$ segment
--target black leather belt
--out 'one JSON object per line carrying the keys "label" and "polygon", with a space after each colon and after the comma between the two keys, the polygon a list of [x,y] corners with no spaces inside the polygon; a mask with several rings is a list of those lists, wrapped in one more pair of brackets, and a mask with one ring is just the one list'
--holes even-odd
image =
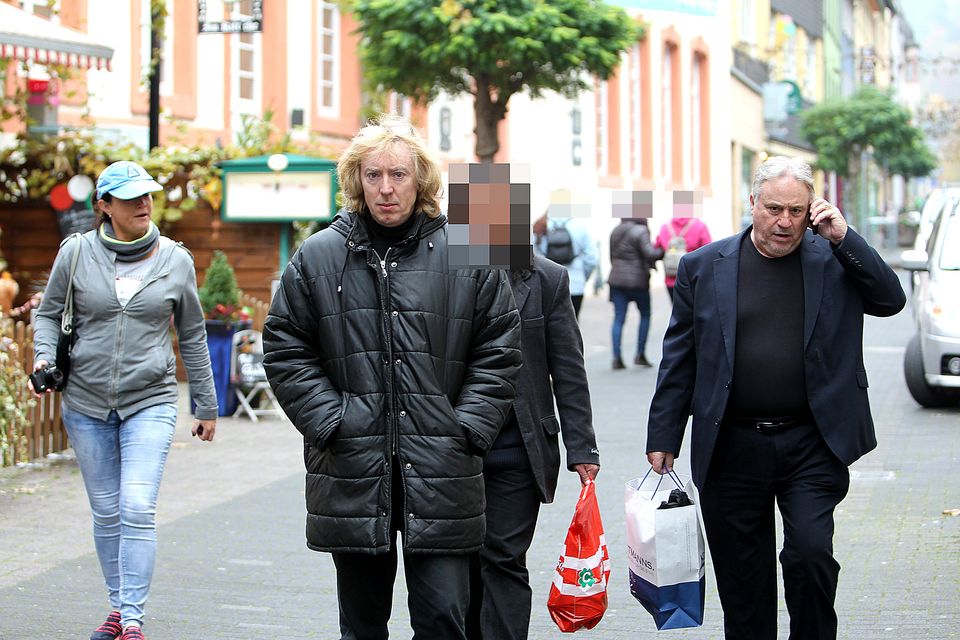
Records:
{"label": "black leather belt", "polygon": [[745,418],[736,417],[729,419],[731,423],[741,426],[745,426],[764,434],[772,434],[781,432],[794,427],[806,424],[810,424],[812,420],[812,416],[785,416],[783,417],[765,419]]}

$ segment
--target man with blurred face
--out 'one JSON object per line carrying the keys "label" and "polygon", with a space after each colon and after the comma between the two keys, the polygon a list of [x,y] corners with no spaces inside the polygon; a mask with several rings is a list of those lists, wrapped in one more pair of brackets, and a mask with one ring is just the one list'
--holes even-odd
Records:
{"label": "man with blurred face", "polygon": [[856,232],[849,229],[839,209],[814,193],[811,167],[799,159],[773,157],[758,168],[750,197],[753,225],[740,234],[707,245],[681,257],[674,292],[674,310],[664,341],[658,383],[649,413],[646,448],[648,460],[658,474],[674,468],[689,415],[693,413],[691,465],[713,560],[727,639],[776,640],[778,630],[775,504],[783,520],[783,548],[780,554],[791,640],[836,639],[838,622],[834,606],[840,566],[833,557],[834,509],[845,496],[850,482],[847,466],[876,446],[862,353],[863,315],[892,316],[902,309],[906,300],[896,274]]}

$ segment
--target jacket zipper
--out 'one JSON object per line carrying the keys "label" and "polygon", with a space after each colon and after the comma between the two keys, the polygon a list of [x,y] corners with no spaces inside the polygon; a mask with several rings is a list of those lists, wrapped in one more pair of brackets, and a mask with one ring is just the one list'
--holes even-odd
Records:
{"label": "jacket zipper", "polygon": [[115,352],[118,357],[113,358],[113,363],[110,387],[110,404],[114,410],[118,410],[119,398],[119,364],[122,359],[121,347],[123,343],[123,336],[125,328],[126,316],[126,310],[125,306],[121,306],[121,312],[117,330]]}
{"label": "jacket zipper", "polygon": [[157,273],[146,282],[141,285],[131,296],[126,304],[121,305],[120,319],[117,334],[117,338],[115,352],[118,357],[114,358],[113,365],[113,370],[111,378],[111,405],[114,410],[119,410],[119,382],[120,372],[119,363],[125,359],[125,354],[120,351],[123,344],[123,335],[125,331],[126,315],[126,309],[135,296],[142,291],[149,285],[167,275],[168,271],[161,273]]}
{"label": "jacket zipper", "polygon": [[384,256],[379,262],[381,271],[381,314],[384,330],[388,364],[390,393],[388,398],[389,406],[389,416],[388,420],[389,428],[391,457],[398,456],[398,431],[395,412],[395,386],[396,378],[394,357],[392,347],[392,331],[389,318],[389,292],[388,273],[386,269],[386,264],[391,248],[388,247]]}

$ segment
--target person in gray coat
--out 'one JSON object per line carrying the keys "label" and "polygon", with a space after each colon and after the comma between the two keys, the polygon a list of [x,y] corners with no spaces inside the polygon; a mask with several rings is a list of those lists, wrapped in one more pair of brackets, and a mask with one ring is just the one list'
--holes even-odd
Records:
{"label": "person in gray coat", "polygon": [[599,454],[592,422],[591,400],[584,366],[582,340],[569,289],[569,277],[566,268],[535,254],[532,269],[514,268],[511,275],[512,288],[521,315],[523,358],[514,404],[505,424],[484,461],[483,471],[486,494],[487,533],[472,580],[471,614],[468,618],[468,635],[472,640],[487,639],[506,640],[527,638],[532,597],[525,555],[532,541],[541,503],[553,502],[561,463],[558,434],[563,437],[567,469],[578,474],[581,483],[595,479],[599,470]]}
{"label": "person in gray coat", "polygon": [[634,361],[635,365],[652,367],[645,355],[645,344],[649,330],[651,314],[651,303],[649,289],[650,269],[654,262],[663,257],[663,250],[655,247],[651,243],[646,218],[625,218],[611,233],[610,242],[611,270],[607,280],[611,301],[614,305],[614,318],[612,328],[612,369],[625,369],[621,354],[621,338],[628,307],[631,302],[635,303],[641,315]]}
{"label": "person in gray coat", "polygon": [[342,639],[387,639],[399,549],[403,552],[411,624],[416,638],[465,639],[470,555],[480,550],[485,531],[483,461],[512,405],[520,363],[520,320],[505,270],[450,268],[446,219],[439,211],[440,167],[411,123],[397,116],[385,116],[361,129],[337,163],[344,208],[329,227],[308,238],[287,264],[264,327],[264,366],[281,407],[304,437],[308,548],[332,553],[336,574]]}
{"label": "person in gray coat", "polygon": [[74,338],[69,378],[63,391],[62,417],[81,472],[93,515],[94,539],[112,610],[103,624],[90,636],[92,640],[141,640],[144,605],[149,592],[157,548],[156,505],[160,482],[177,421],[178,384],[170,328],[172,319],[197,412],[191,432],[202,440],[212,440],[216,430],[217,403],[192,255],[183,246],[163,236],[151,221],[152,193],[162,188],[140,165],[123,160],[106,167],[97,180],[97,205],[103,216],[97,229],[65,240],[55,260],[34,327],[35,372],[55,364],[59,336],[73,258],[77,257],[72,289]]}

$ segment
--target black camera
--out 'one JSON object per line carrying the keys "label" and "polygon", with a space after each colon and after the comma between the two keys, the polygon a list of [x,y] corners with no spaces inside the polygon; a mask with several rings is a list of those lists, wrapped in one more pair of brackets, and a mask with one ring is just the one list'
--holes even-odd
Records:
{"label": "black camera", "polygon": [[49,389],[56,391],[62,391],[64,387],[65,377],[62,371],[55,366],[46,366],[33,372],[29,377],[35,393],[43,393]]}

